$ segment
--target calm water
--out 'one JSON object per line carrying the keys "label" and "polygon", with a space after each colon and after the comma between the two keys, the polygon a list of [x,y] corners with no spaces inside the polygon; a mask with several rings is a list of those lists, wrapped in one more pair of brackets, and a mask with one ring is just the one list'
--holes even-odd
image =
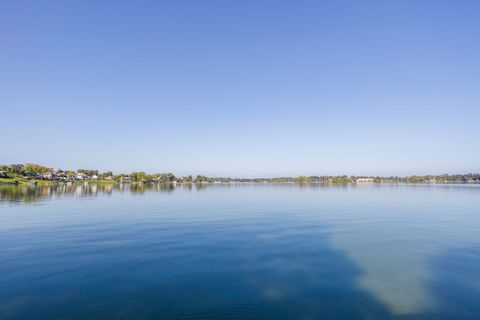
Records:
{"label": "calm water", "polygon": [[90,185],[77,187],[27,188],[0,186],[0,319],[480,319],[480,186],[442,185],[321,186],[317,185],[214,185],[203,187],[131,187],[123,189]]}

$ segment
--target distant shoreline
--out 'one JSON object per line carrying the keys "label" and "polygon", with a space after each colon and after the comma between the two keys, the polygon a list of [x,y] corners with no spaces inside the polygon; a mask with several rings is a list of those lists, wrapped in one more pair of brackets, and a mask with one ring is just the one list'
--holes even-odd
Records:
{"label": "distant shoreline", "polygon": [[355,185],[404,184],[414,185],[415,184],[428,185],[465,184],[480,184],[480,181],[461,182],[449,181],[427,182],[407,182],[409,181],[399,182],[382,181],[380,182],[332,182],[310,181],[250,181],[212,182],[157,182],[153,181],[145,182],[121,182],[109,180],[95,180],[73,181],[32,180],[9,178],[0,178],[0,185],[29,186],[36,186],[71,185],[94,184],[127,185],[196,185],[225,185],[260,184],[282,184],[313,185],[317,184],[324,185]]}
{"label": "distant shoreline", "polygon": [[356,176],[352,175],[324,176],[309,176],[262,178],[209,177],[204,175],[191,175],[178,177],[171,173],[146,173],[142,171],[115,174],[111,171],[101,172],[97,170],[87,169],[68,170],[56,169],[37,164],[28,163],[22,164],[0,165],[0,184],[29,184],[33,185],[40,184],[71,183],[92,183],[115,184],[141,183],[186,184],[253,183],[295,183],[348,184],[352,183],[359,184],[388,183],[422,183],[426,184],[441,183],[455,183],[476,184],[480,183],[480,173],[430,175],[419,176],[415,175],[402,177],[396,176]]}

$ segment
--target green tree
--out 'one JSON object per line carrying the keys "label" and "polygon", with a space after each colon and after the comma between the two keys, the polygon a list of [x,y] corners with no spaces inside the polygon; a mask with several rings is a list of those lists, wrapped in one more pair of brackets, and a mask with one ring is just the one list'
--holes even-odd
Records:
{"label": "green tree", "polygon": [[195,179],[195,183],[205,183],[209,182],[210,179],[206,176],[202,175],[197,175]]}
{"label": "green tree", "polygon": [[25,174],[24,169],[24,165],[22,164],[12,164],[8,166],[6,172],[7,170],[7,175],[11,178],[15,178],[23,176]]}
{"label": "green tree", "polygon": [[130,178],[132,182],[146,182],[148,177],[148,176],[145,172],[141,171],[139,172],[133,172],[130,174]]}
{"label": "green tree", "polygon": [[299,176],[297,179],[299,183],[308,183],[310,181],[308,177],[304,176]]}

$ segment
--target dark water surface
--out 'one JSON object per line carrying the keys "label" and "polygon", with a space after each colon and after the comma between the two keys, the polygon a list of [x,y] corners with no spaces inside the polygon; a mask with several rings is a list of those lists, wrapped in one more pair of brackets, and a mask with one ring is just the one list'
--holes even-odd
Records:
{"label": "dark water surface", "polygon": [[375,185],[353,186],[285,185],[212,185],[204,187],[128,186],[124,188],[90,185],[28,188],[24,187],[0,186],[0,319],[480,319],[480,187],[463,185]]}

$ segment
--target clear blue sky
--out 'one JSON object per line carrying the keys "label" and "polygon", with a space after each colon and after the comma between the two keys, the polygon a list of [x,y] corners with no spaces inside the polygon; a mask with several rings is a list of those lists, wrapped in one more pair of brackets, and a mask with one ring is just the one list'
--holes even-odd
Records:
{"label": "clear blue sky", "polygon": [[1,1],[0,6],[0,79],[1,139],[0,164],[32,162],[68,169],[87,168],[120,171],[144,170],[148,172],[170,171],[176,174],[205,174],[215,176],[263,176],[344,174],[366,174],[393,175],[454,173],[480,171],[480,1],[251,1]]}

